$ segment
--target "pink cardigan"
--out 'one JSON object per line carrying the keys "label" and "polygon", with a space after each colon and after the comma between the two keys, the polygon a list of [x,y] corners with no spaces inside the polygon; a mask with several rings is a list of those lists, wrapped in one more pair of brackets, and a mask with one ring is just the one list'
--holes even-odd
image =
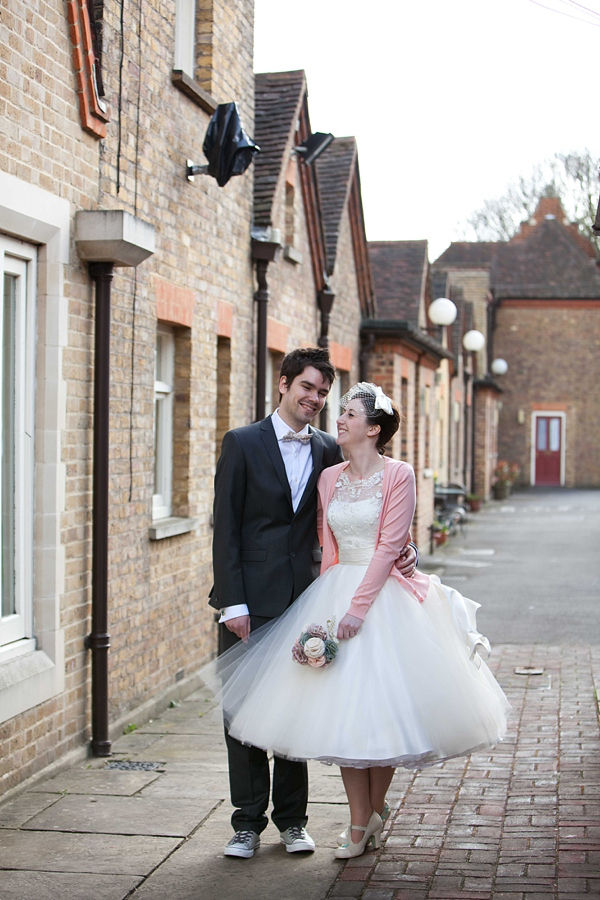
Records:
{"label": "pink cardigan", "polygon": [[[363,621],[367,612],[389,575],[398,579],[401,584],[422,603],[429,589],[429,576],[417,571],[410,580],[403,577],[395,564],[409,536],[411,522],[414,514],[416,497],[414,471],[408,463],[385,458],[385,465],[382,489],[383,495],[382,509],[376,541],[376,549],[362,581],[354,596],[347,612]],[[339,562],[337,542],[322,512],[327,509],[332,498],[338,474],[349,464],[345,462],[323,470],[318,483],[318,499],[317,524],[322,553],[321,574]]]}

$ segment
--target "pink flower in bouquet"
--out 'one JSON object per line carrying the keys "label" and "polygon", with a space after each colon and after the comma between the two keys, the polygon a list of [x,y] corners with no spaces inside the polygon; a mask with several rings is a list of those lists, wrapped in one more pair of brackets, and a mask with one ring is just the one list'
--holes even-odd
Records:
{"label": "pink flower in bouquet", "polygon": [[314,668],[320,668],[329,665],[334,659],[338,651],[339,643],[335,635],[335,616],[327,624],[327,630],[321,626],[313,623],[304,627],[302,632],[292,648],[292,659],[302,665],[309,665]]}
{"label": "pink flower in bouquet", "polygon": [[306,664],[308,661],[308,659],[301,644],[297,641],[292,648],[292,656],[293,660],[300,664]]}
{"label": "pink flower in bouquet", "polygon": [[321,626],[315,624],[311,624],[311,625],[302,630],[310,636],[310,637],[319,638],[323,641],[326,641],[328,636],[326,630]]}
{"label": "pink flower in bouquet", "polygon": [[316,658],[311,658],[310,656],[307,660],[309,666],[314,667],[321,667],[326,665],[327,663],[326,657],[324,655]]}

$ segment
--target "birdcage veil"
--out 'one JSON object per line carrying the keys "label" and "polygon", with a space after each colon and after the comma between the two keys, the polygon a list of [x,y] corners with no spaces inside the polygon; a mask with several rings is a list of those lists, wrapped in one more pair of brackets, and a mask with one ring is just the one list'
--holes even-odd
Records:
{"label": "birdcage veil", "polygon": [[352,387],[348,392],[341,397],[340,402],[341,409],[345,409],[352,400],[361,399],[366,411],[369,416],[376,414],[381,411],[389,415],[393,415],[393,407],[390,398],[383,392],[382,388],[373,383],[363,382],[359,382]]}

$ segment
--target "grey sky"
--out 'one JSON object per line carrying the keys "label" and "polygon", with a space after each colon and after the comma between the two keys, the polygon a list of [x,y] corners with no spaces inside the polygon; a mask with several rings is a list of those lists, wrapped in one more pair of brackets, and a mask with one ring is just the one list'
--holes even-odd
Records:
{"label": "grey sky", "polygon": [[588,149],[600,159],[597,75],[600,37],[600,0],[587,0],[586,6],[598,14],[586,23],[568,17],[585,13],[569,0],[539,0],[567,15],[559,14],[527,0],[368,0],[301,0],[256,0],[255,68],[258,72],[306,69],[312,129],[357,137],[367,235],[370,240],[429,239],[432,260],[460,235],[459,224],[487,198],[501,194],[508,183],[529,172],[533,164],[557,152]]}

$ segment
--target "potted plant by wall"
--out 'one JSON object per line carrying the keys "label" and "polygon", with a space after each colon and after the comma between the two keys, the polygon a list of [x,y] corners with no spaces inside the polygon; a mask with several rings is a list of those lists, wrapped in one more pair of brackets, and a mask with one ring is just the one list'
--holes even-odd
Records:
{"label": "potted plant by wall", "polygon": [[445,543],[447,539],[449,528],[448,530],[448,526],[443,524],[436,519],[432,524],[434,545],[437,547]]}
{"label": "potted plant by wall", "polygon": [[520,473],[520,467],[515,463],[511,463],[502,460],[498,462],[494,474],[494,478],[492,487],[494,498],[498,500],[505,499],[510,495],[512,488]]}
{"label": "potted plant by wall", "polygon": [[467,494],[465,499],[468,507],[470,511],[474,512],[478,512],[481,507],[481,497],[476,494]]}

